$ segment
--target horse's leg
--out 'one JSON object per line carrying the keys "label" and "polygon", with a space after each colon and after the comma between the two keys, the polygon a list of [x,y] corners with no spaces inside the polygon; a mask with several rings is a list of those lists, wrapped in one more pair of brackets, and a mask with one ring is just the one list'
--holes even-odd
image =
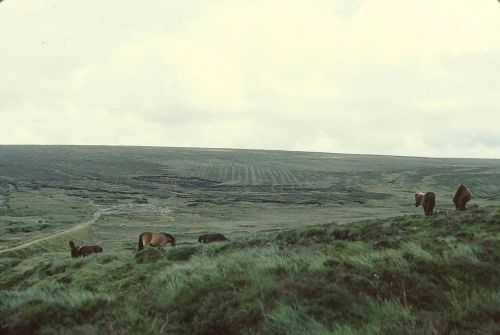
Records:
{"label": "horse's leg", "polygon": [[153,241],[153,237],[151,234],[149,237],[148,235],[145,242],[143,239],[143,243],[144,247],[150,246],[154,246]]}
{"label": "horse's leg", "polygon": [[161,247],[162,245],[161,241],[156,241],[158,240],[153,238],[149,241],[149,245],[152,247]]}

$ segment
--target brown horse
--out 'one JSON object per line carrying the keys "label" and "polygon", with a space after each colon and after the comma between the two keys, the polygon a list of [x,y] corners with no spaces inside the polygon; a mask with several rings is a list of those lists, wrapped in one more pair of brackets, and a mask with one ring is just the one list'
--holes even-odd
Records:
{"label": "brown horse", "polygon": [[87,256],[93,253],[99,253],[103,251],[102,247],[98,245],[88,246],[82,246],[80,247],[75,245],[73,241],[69,241],[70,250],[71,252],[71,256],[74,258]]}
{"label": "brown horse", "polygon": [[433,210],[435,205],[435,194],[432,192],[427,192],[425,193],[421,192],[417,192],[419,193],[415,193],[415,206],[417,207],[420,205],[422,205],[424,212],[426,216],[431,215],[433,214]]}
{"label": "brown horse", "polygon": [[226,237],[219,233],[215,233],[211,234],[206,234],[199,236],[198,241],[199,243],[203,242],[204,243],[210,243],[218,241],[229,241]]}
{"label": "brown horse", "polygon": [[455,205],[456,210],[463,211],[465,210],[466,203],[471,200],[472,196],[472,195],[470,191],[467,187],[462,184],[456,189],[456,190],[454,194],[453,201]]}
{"label": "brown horse", "polygon": [[73,241],[69,241],[69,244],[71,253],[71,257],[75,258],[80,257],[79,250],[79,246],[75,246],[74,242]]}
{"label": "brown horse", "polygon": [[173,248],[176,244],[175,237],[170,234],[161,232],[144,232],[139,236],[138,251],[142,250],[144,247],[149,245],[154,247],[158,246],[162,246],[169,242]]}

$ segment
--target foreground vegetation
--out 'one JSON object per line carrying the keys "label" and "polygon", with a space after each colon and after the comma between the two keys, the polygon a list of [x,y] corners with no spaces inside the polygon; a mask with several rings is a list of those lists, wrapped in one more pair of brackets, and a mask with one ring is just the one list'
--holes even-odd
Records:
{"label": "foreground vegetation", "polygon": [[500,327],[500,207],[472,207],[469,211],[459,213],[442,211],[429,218],[415,215],[356,222],[344,225],[334,223],[280,231],[275,233],[258,233],[234,239],[230,242],[208,245],[182,245],[175,248],[154,249],[150,248],[138,253],[131,250],[108,251],[82,259],[71,259],[68,252],[43,252],[26,257],[6,256],[0,258],[0,334],[126,334],[130,333],[153,334],[499,334]]}

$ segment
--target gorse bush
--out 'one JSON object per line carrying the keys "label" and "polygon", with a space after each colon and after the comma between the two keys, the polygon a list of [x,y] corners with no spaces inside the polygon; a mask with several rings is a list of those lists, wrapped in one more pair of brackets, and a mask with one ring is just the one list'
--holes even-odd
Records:
{"label": "gorse bush", "polygon": [[412,216],[357,222],[343,226],[335,224],[250,236],[224,244],[181,246],[159,249],[147,248],[142,251],[109,251],[81,259],[70,259],[68,253],[41,253],[24,259],[0,258],[0,334],[52,333],[113,334],[133,333],[152,334],[494,334],[500,332],[500,237],[499,208],[475,208],[465,213],[441,213],[428,218]]}

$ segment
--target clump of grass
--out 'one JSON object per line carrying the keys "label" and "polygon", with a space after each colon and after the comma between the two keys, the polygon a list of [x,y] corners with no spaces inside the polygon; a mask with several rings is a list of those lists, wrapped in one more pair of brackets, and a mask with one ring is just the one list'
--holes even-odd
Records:
{"label": "clump of grass", "polygon": [[212,334],[238,334],[246,327],[259,323],[263,316],[260,300],[261,292],[249,288],[255,284],[251,278],[246,276],[246,272],[215,262],[202,263],[199,258],[190,265],[177,265],[163,271],[160,281],[153,284],[157,291],[153,301],[155,302],[154,309],[166,312],[173,319],[178,321],[167,326],[168,330],[175,333]]}
{"label": "clump of grass", "polygon": [[0,258],[0,272],[6,271],[12,268],[21,262],[21,259],[14,257],[3,257],[5,258]]}
{"label": "clump of grass", "polygon": [[412,241],[413,242],[408,242],[404,244],[401,248],[404,254],[404,257],[408,259],[414,259],[420,261],[426,262],[430,262],[434,261],[434,256],[430,253],[427,251],[423,249],[421,245],[417,243]]}
{"label": "clump of grass", "polygon": [[168,259],[174,261],[185,261],[189,260],[197,251],[199,249],[195,246],[180,246],[178,247],[172,248],[168,250],[166,254]]}
{"label": "clump of grass", "polygon": [[147,263],[152,263],[157,262],[162,260],[183,261],[187,261],[192,256],[198,252],[198,246],[177,246],[179,247],[165,248],[158,248],[148,247],[140,251],[135,253],[135,259],[138,264]]}
{"label": "clump of grass", "polygon": [[144,248],[144,249],[136,253],[135,254],[135,259],[138,264],[149,263],[155,262],[159,260],[166,259],[167,257],[167,251],[161,248]]}
{"label": "clump of grass", "polygon": [[500,320],[500,290],[492,291],[478,290],[480,291],[472,291],[470,295],[465,296],[458,291],[454,291],[447,294],[448,298],[449,308],[445,315],[448,320],[453,324],[456,329],[463,329],[467,332],[471,333],[486,334],[498,332]]}
{"label": "clump of grass", "polygon": [[478,248],[477,246],[473,246],[466,244],[461,243],[457,243],[449,250],[448,257],[451,261],[467,263],[473,264],[477,264],[480,262],[477,256]]}
{"label": "clump of grass", "polygon": [[91,321],[96,321],[95,317],[113,301],[110,296],[100,293],[95,293],[85,290],[76,288],[64,287],[57,284],[53,284],[43,289],[36,287],[29,288],[20,292],[4,292],[0,293],[0,313],[2,316],[2,328],[9,333],[34,333],[46,326],[48,320],[52,324],[67,325],[75,324],[80,324]]}
{"label": "clump of grass", "polygon": [[280,304],[267,315],[262,329],[264,334],[268,334],[299,335],[303,334],[320,335],[325,335],[332,334],[332,331],[325,325],[309,316],[303,307],[299,306],[293,306],[282,304]]}
{"label": "clump of grass", "polygon": [[360,319],[361,329],[368,327],[369,330],[375,333],[386,334],[414,334],[416,327],[416,323],[417,317],[409,306],[404,306],[399,300],[387,300],[379,301],[372,298],[366,298],[357,303],[353,304],[349,309],[352,314],[354,319]]}

